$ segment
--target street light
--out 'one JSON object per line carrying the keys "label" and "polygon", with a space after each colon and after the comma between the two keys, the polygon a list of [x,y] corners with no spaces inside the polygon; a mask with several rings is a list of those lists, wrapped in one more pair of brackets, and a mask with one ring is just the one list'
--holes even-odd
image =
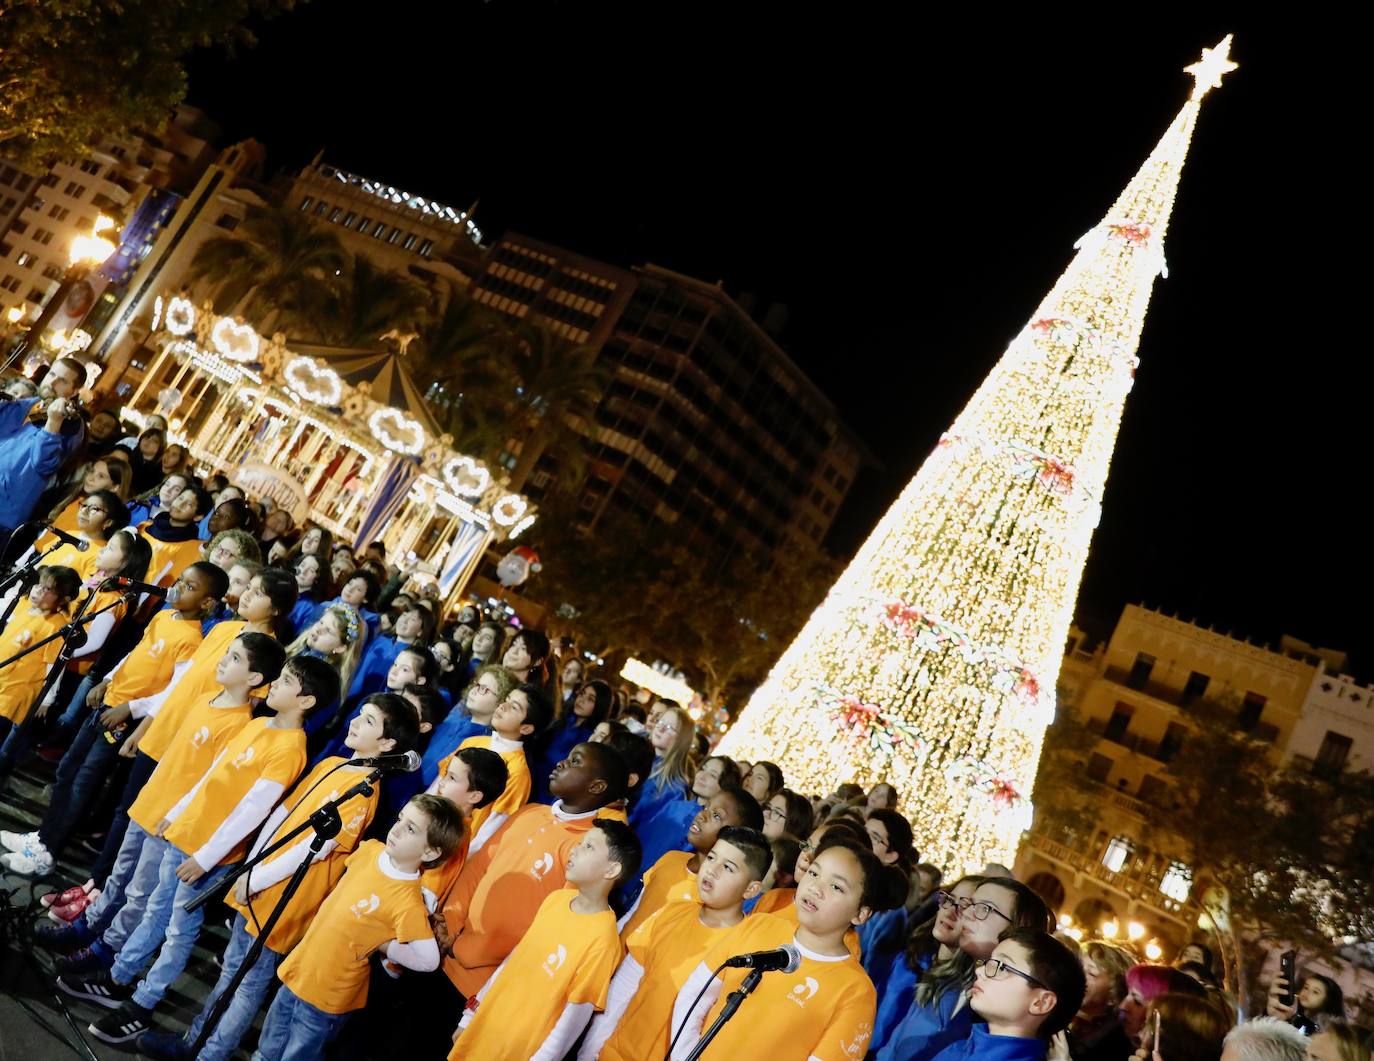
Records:
{"label": "street light", "polygon": [[1156,941],[1152,940],[1145,945],[1145,953],[1148,960],[1153,961],[1157,961],[1162,957],[1163,951],[1160,945]]}
{"label": "street light", "polygon": [[1146,931],[1145,927],[1141,923],[1134,921],[1128,922],[1127,931],[1128,938],[1132,941],[1137,941],[1145,935]]}
{"label": "street light", "polygon": [[1102,933],[1104,938],[1111,939],[1115,938],[1118,933],[1118,925],[1116,921],[1105,921],[1102,926]]}
{"label": "street light", "polygon": [[104,263],[116,250],[116,244],[100,234],[115,227],[114,220],[102,214],[94,222],[91,234],[74,237],[69,248],[69,265],[56,292],[47,300],[39,316],[22,340],[18,343],[3,367],[7,368],[32,344],[41,340],[54,316],[66,300],[73,286],[78,283],[93,269]]}

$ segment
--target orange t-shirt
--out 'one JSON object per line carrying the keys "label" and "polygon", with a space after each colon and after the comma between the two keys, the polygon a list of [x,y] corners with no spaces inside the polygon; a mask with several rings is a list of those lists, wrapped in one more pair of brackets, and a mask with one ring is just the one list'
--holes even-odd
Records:
{"label": "orange t-shirt", "polygon": [[788,888],[777,888],[771,889],[761,895],[751,911],[751,915],[780,912],[785,909],[794,906],[796,891],[795,887]]}
{"label": "orange t-shirt", "polygon": [[[729,1021],[707,1050],[703,1058],[727,1059],[774,1055],[780,1042],[788,1043],[788,1056],[806,1056],[817,1061],[852,1061],[865,1055],[876,1010],[876,990],[855,956],[822,956],[803,950],[800,967],[792,974],[776,972],[765,975],[748,1001],[748,1018]],[[750,915],[743,924],[750,925],[747,934],[723,939],[710,949],[701,960],[708,969],[714,969],[746,942],[748,951],[769,949],[795,942],[796,924],[772,915]],[[739,986],[748,970],[728,969],[721,973],[723,988],[700,1027],[709,1027],[725,1004],[728,994]]]}
{"label": "orange t-shirt", "polygon": [[432,909],[437,912],[443,911],[466,861],[471,835],[467,830],[461,843],[448,859],[436,867],[422,870],[421,879],[422,890],[427,894],[427,908],[432,898]]}
{"label": "orange t-shirt", "polygon": [[152,521],[146,521],[138,525],[137,529],[151,547],[152,557],[147,570],[149,581],[164,587],[170,586],[185,568],[201,559],[201,549],[205,542],[197,538],[184,541],[168,542],[153,537],[147,533]]}
{"label": "orange t-shirt", "polygon": [[[259,781],[273,782],[287,788],[298,778],[306,763],[306,736],[301,728],[279,729],[271,726],[269,718],[252,719],[229,741],[205,775],[198,791],[163,835],[166,840],[181,851],[193,856],[208,842],[239,803]],[[246,838],[241,840],[220,860],[220,864],[241,861],[246,849]]]}
{"label": "orange t-shirt", "polygon": [[[335,838],[336,847],[324,858],[312,864],[267,940],[266,946],[278,954],[288,953],[304,935],[312,919],[343,876],[348,858],[357,846],[375,813],[379,796],[379,786],[374,784],[372,796],[356,795],[338,808],[344,826]],[[369,772],[364,768],[336,768],[349,761],[339,757],[326,757],[302,778],[282,803],[291,810],[272,835],[278,839],[287,835],[324,805],[335,800]],[[289,880],[290,876],[252,895],[252,912],[247,904],[239,904],[231,894],[224,900],[246,917],[248,934],[258,936],[254,914],[264,922],[275,907]],[[300,838],[309,839],[313,834],[308,829]],[[315,787],[328,774],[329,780]],[[270,865],[274,859],[269,859],[263,865]]]}
{"label": "orange t-shirt", "polygon": [[471,997],[521,939],[547,895],[564,887],[566,862],[574,846],[592,825],[596,811],[573,817],[544,804],[529,804],[507,820],[481,850],[469,857],[452,889],[444,911],[450,934],[454,936],[453,957],[445,957],[443,969],[462,995]]}
{"label": "orange t-shirt", "polygon": [[210,703],[220,694],[216,692],[191,703],[184,715],[183,723],[167,742],[166,754],[160,757],[156,768],[129,809],[129,818],[152,834],[171,808],[195,786],[227,744],[251,720],[251,707],[247,704],[217,707]]}
{"label": "orange t-shirt", "polygon": [[677,994],[707,952],[732,934],[737,934],[741,924],[723,927],[708,927],[700,921],[701,902],[674,902],[666,905],[640,925],[627,941],[627,953],[643,968],[643,977],[615,1029],[598,1054],[601,1061],[640,1061],[645,1058],[661,1058],[667,1055],[671,1038],[672,1013]]}
{"label": "orange t-shirt", "polygon": [[81,551],[69,544],[62,544],[45,558],[41,566],[65,566],[75,571],[84,583],[96,572],[96,562],[103,545],[99,542],[91,540],[86,551]]}
{"label": "orange t-shirt", "polygon": [[[528,802],[532,787],[531,778],[523,745],[499,753],[506,765],[508,772],[507,783],[500,796],[485,807],[474,809],[469,816],[469,836],[475,836],[489,816],[495,812],[510,817]],[[492,750],[493,736],[489,734],[469,737],[460,744],[459,750],[471,747]],[[445,773],[452,755],[439,764],[439,777]]]}
{"label": "orange t-shirt", "polygon": [[695,852],[672,851],[665,854],[643,874],[643,886],[638,904],[621,928],[621,939],[626,942],[634,931],[667,903],[675,901],[695,901],[699,898],[696,874],[687,867]]}
{"label": "orange t-shirt", "polygon": [[[17,725],[23,722],[42,687],[47,672],[58,657],[63,645],[62,638],[56,638],[43,646],[0,670],[0,718],[5,718]],[[67,620],[66,612],[43,613],[32,611],[26,600],[19,603],[0,637],[0,660],[7,659],[59,630]]]}
{"label": "orange t-shirt", "polygon": [[579,914],[570,907],[578,892],[573,889],[561,889],[545,898],[528,930],[506,960],[504,968],[487,987],[467,1028],[459,1035],[448,1061],[530,1057],[540,1048],[569,1004],[591,1004],[597,1011],[605,1008],[608,985],[622,954],[613,912],[609,908],[593,914]]}
{"label": "orange t-shirt", "polygon": [[163,610],[155,613],[142,638],[112,675],[105,696],[106,704],[115,706],[160,692],[169,682],[176,664],[191,659],[202,638],[200,622],[183,618],[175,610]]}
{"label": "orange t-shirt", "polygon": [[165,749],[192,705],[208,694],[216,694],[221,687],[215,677],[215,669],[230,645],[247,624],[240,620],[227,620],[212,627],[190,658],[190,665],[182,675],[175,688],[161,706],[148,729],[140,740],[138,749],[154,760],[160,760]]}
{"label": "orange t-shirt", "polygon": [[346,873],[319,908],[299,944],[291,952],[278,971],[280,980],[305,1002],[327,1013],[342,1014],[362,1008],[367,1002],[370,954],[393,939],[403,944],[433,938],[420,890],[418,875],[398,876],[380,840],[364,841],[346,860]]}

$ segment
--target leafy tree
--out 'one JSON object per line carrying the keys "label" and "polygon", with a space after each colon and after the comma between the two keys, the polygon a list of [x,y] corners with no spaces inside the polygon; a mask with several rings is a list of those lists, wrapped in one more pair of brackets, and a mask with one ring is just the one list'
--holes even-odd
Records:
{"label": "leafy tree", "polygon": [[817,606],[839,573],[839,563],[810,546],[789,546],[767,559],[702,550],[661,525],[649,526],[630,515],[609,511],[590,534],[579,534],[567,512],[546,512],[532,535],[544,567],[530,593],[556,609],[567,606],[574,610],[577,635],[604,656],[619,653],[669,661],[684,671],[695,688],[710,702],[738,709]]}
{"label": "leafy tree", "polygon": [[30,167],[42,167],[57,158],[78,158],[99,140],[126,135],[136,127],[159,128],[186,94],[186,76],[181,60],[191,49],[221,43],[237,46],[252,45],[254,37],[241,23],[250,15],[270,17],[294,7],[293,0],[13,0],[0,8],[0,156]]}
{"label": "leafy tree", "polygon": [[436,306],[422,326],[416,345],[417,356],[411,366],[418,384],[424,388],[440,426],[454,437],[456,448],[484,454],[495,452],[504,440],[500,426],[492,427],[493,410],[500,411],[511,396],[509,361],[513,355],[510,331],[494,312],[474,301],[461,286],[447,282]]}
{"label": "leafy tree", "polygon": [[319,336],[327,332],[327,322],[338,318],[345,284],[342,278],[349,261],[335,233],[315,226],[302,212],[279,205],[251,209],[234,235],[218,236],[205,241],[197,250],[187,271],[190,282],[212,289],[217,310],[232,316],[243,316],[265,335],[275,328],[289,329],[296,335]]}
{"label": "leafy tree", "polygon": [[[1168,763],[1169,794],[1151,803],[1140,839],[1194,867],[1194,894],[1202,898],[1219,931],[1231,977],[1242,993],[1242,1006],[1254,1013],[1255,968],[1246,967],[1247,948],[1277,940],[1334,960],[1347,938],[1374,939],[1374,888],[1367,868],[1374,863],[1374,779],[1364,772],[1325,776],[1300,763],[1275,766],[1272,746],[1241,727],[1236,702],[1204,700],[1192,703],[1178,716],[1189,731]],[[1037,827],[1082,829],[1078,823],[1100,811],[1101,787],[1081,782],[1081,764],[1097,738],[1068,711],[1048,731],[1042,768],[1036,784]]]}
{"label": "leafy tree", "polygon": [[421,285],[403,273],[382,268],[365,255],[354,255],[344,273],[344,283],[339,293],[340,314],[333,320],[326,319],[314,322],[322,339],[344,346],[368,347],[377,345],[379,336],[396,328],[405,333],[419,330],[429,311],[429,295]]}

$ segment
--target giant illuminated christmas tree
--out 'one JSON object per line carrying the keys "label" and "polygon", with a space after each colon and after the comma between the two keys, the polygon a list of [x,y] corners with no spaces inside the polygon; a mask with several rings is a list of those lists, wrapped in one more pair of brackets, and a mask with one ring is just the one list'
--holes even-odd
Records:
{"label": "giant illuminated christmas tree", "polygon": [[1155,275],[1166,275],[1162,243],[1202,98],[1230,71],[1229,36],[1186,70],[1196,79],[1191,96],[1147,160],[1100,224],[1076,243],[1078,254],[751,699],[721,744],[726,754],[779,762],[791,787],[804,792],[829,792],[839,781],[889,781],[898,787],[922,856],[957,873],[989,860],[1010,862],[1030,816],[1028,797],[1054,706],[1055,685],[1127,393],[1132,385],[1138,343]]}

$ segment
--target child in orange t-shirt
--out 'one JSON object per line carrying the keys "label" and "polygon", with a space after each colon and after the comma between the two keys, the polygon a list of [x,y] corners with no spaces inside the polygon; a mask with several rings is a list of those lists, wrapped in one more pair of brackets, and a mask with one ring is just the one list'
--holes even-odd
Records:
{"label": "child in orange t-shirt", "polygon": [[[170,682],[179,667],[184,669],[202,640],[200,620],[222,592],[227,579],[222,570],[207,563],[197,563],[186,569],[167,595],[171,606],[156,613],[134,648],[87,695],[87,705],[96,709],[84,723],[68,753],[58,767],[58,778],[72,783],[57,785],[38,833],[26,838],[24,871],[42,875],[51,871],[56,854],[111,768],[123,729],[129,701],[156,694]],[[127,824],[127,809],[157,764],[136,758],[96,867],[93,884],[104,886],[99,899],[86,908],[80,922],[68,932],[37,933],[37,944],[59,950],[84,946],[100,935],[123,901],[124,890],[137,859],[137,851],[120,860]],[[50,850],[46,840],[57,841]],[[99,711],[101,703],[113,705]]]}
{"label": "child in orange t-shirt", "polygon": [[[17,608],[0,636],[0,661],[10,658],[59,631],[67,620],[67,607],[80,591],[82,581],[74,570],[60,565],[39,568],[37,580],[29,593],[27,607]],[[59,636],[0,670],[0,744],[4,741],[11,728],[21,724],[27,716],[50,668],[57,659],[63,643]]]}
{"label": "child in orange t-shirt", "polygon": [[302,939],[279,968],[280,989],[268,1012],[254,1057],[265,1061],[322,1057],[327,1043],[334,1038],[348,1017],[367,1003],[371,954],[380,952],[389,960],[410,969],[426,971],[438,968],[439,952],[430,928],[420,888],[421,867],[438,865],[462,839],[464,825],[460,811],[445,799],[422,793],[408,803],[384,842],[366,841],[347,859],[347,872],[320,908]]}
{"label": "child in orange t-shirt", "polygon": [[514,689],[495,709],[491,717],[492,734],[470,737],[463,741],[459,748],[487,748],[501,755],[509,772],[505,788],[489,806],[474,810],[469,822],[472,838],[469,844],[469,854],[479,851],[510,815],[525,805],[529,798],[532,786],[524,745],[525,740],[542,732],[552,720],[552,705],[543,690],[532,684],[523,684]]}
{"label": "child in orange t-shirt", "polygon": [[550,775],[550,792],[558,798],[554,805],[529,804],[511,817],[480,852],[469,856],[452,890],[444,910],[452,945],[443,965],[450,981],[465,999],[476,992],[521,939],[546,896],[563,887],[566,859],[603,807],[622,796],[627,772],[619,754],[604,744],[578,744]]}
{"label": "child in orange t-shirt", "polygon": [[712,974],[730,955],[791,945],[799,953],[796,971],[767,973],[736,1015],[715,1038],[702,1056],[710,1061],[761,1055],[787,1042],[789,1055],[804,1056],[820,1061],[851,1061],[866,1054],[876,1008],[876,993],[870,978],[845,944],[845,934],[863,923],[877,910],[897,908],[906,896],[898,874],[883,865],[871,850],[845,841],[816,855],[797,889],[798,924],[771,914],[751,914],[731,936],[710,949],[679,991],[672,1018],[673,1029],[683,1028],[671,1056],[679,1061],[689,1055],[723,1008],[729,993],[739,986],[747,971],[727,968],[719,977]]}
{"label": "child in orange t-shirt", "polygon": [[643,1058],[664,1058],[671,1042],[670,1020],[677,993],[707,951],[729,936],[745,919],[742,903],[758,894],[773,857],[767,840],[760,831],[728,825],[720,830],[715,844],[705,857],[696,880],[699,901],[668,903],[637,928],[627,942],[627,953],[611,982],[605,1013],[595,1018],[578,1055],[578,1061],[638,1061]]}
{"label": "child in orange t-shirt", "polygon": [[213,496],[200,486],[189,485],[171,503],[166,510],[145,523],[140,524],[138,529],[149,538],[153,553],[148,572],[148,581],[158,585],[166,584],[172,573],[197,560],[200,556],[203,543],[199,536],[199,521],[213,509]]}
{"label": "child in orange t-shirt", "polygon": [[[203,921],[203,909],[186,910],[187,903],[226,874],[243,855],[247,836],[258,828],[305,766],[303,719],[316,703],[335,695],[338,683],[336,672],[318,660],[289,659],[272,682],[266,705],[276,716],[251,720],[227,743],[195,785],[181,795],[165,813],[139,860],[156,865],[156,885],[142,906],[141,919],[119,948],[113,966],[76,982],[58,981],[68,993],[110,1005],[123,1002],[114,1012],[89,1027],[93,1035],[113,1044],[128,1042],[149,1028],[150,1013],[185,966]],[[235,675],[244,685],[243,695],[273,676],[269,666]],[[265,635],[255,635],[259,651],[280,661],[284,650]],[[130,886],[126,907],[112,928],[129,922],[128,909],[141,899]],[[156,960],[136,986],[134,982],[156,953]]]}
{"label": "child in orange t-shirt", "polygon": [[216,623],[208,632],[187,666],[176,671],[166,687],[155,695],[137,700],[128,705],[131,718],[140,720],[136,728],[125,740],[125,755],[132,748],[156,761],[160,759],[168,741],[179,726],[186,706],[218,687],[214,672],[225,647],[239,634],[249,631],[276,638],[276,623],[295,603],[297,592],[294,578],[289,572],[266,569],[253,576],[239,596],[237,618]]}
{"label": "child in orange t-shirt", "polygon": [[[387,969],[388,975],[373,975],[373,1003],[350,1030],[350,1038],[360,1040],[364,1054],[372,1050],[390,1056],[441,1057],[450,1044],[453,1026],[452,1015],[464,1004],[442,971],[396,976],[397,970]],[[466,822],[474,809],[488,806],[506,788],[507,767],[501,756],[486,748],[463,748],[442,761],[440,773],[428,791],[452,803],[463,812]],[[448,954],[453,944],[443,912],[468,855],[468,833],[441,864],[423,870],[420,885],[440,954]]]}
{"label": "child in orange t-shirt", "polygon": [[693,850],[689,852],[675,851],[663,855],[643,874],[643,886],[634,903],[619,920],[619,927],[623,942],[655,912],[671,901],[694,901],[697,897],[696,876],[706,852],[711,850],[721,829],[727,826],[741,826],[762,831],[762,811],[752,795],[740,788],[723,788],[707,801],[689,827],[687,839]]}
{"label": "child in orange t-shirt", "polygon": [[[305,933],[312,918],[344,874],[347,860],[359,843],[377,808],[378,794],[375,784],[371,795],[358,794],[337,808],[344,827],[322,846],[229,1005],[198,1056],[203,1061],[224,1061],[233,1055],[240,1040],[252,1024],[275,979],[280,964]],[[288,834],[370,772],[372,768],[355,764],[354,760],[412,750],[418,739],[418,727],[409,705],[390,693],[368,697],[349,727],[345,742],[353,758],[326,757],[305,775],[266,821],[252,850],[253,855]],[[283,894],[290,877],[309,854],[315,834],[307,829],[294,843],[240,877],[227,901],[238,913],[222,960],[220,977],[185,1035],[145,1031],[135,1043],[141,1054],[158,1058],[191,1058],[191,1048],[217,999],[227,988]]]}
{"label": "child in orange t-shirt", "polygon": [[622,953],[613,913],[607,901],[612,888],[637,871],[641,844],[628,824],[598,818],[570,853],[565,864],[565,881],[574,887],[555,892],[545,898],[528,930],[464,1010],[449,1060],[527,1057],[563,1058],[582,1032],[594,1011],[604,1009],[610,980]]}

